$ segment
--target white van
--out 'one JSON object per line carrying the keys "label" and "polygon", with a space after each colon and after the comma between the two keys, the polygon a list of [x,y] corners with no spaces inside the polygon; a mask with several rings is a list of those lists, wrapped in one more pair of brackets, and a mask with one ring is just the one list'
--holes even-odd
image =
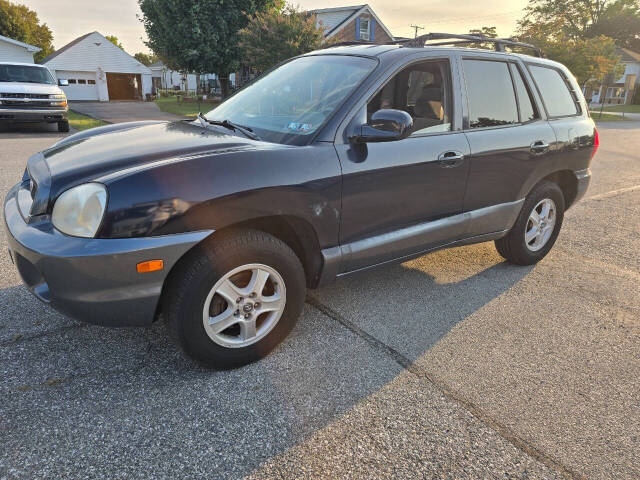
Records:
{"label": "white van", "polygon": [[57,86],[53,76],[47,67],[26,63],[0,62],[0,123],[46,122],[47,123],[58,123],[58,132],[69,132],[67,99],[61,88]]}

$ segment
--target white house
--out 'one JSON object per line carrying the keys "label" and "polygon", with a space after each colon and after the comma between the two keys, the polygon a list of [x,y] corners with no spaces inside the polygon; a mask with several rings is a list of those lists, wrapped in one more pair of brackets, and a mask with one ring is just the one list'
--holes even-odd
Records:
{"label": "white house", "polygon": [[0,62],[11,62],[34,63],[33,55],[41,50],[40,48],[29,44],[25,43],[0,35]]}
{"label": "white house", "polygon": [[[625,67],[624,74],[613,84],[608,86],[605,96],[604,103],[609,104],[616,104],[629,103],[629,96],[633,95],[633,90],[627,91],[624,88],[626,79],[628,75],[635,75],[635,83],[636,87],[640,85],[640,53],[635,52],[625,48],[617,48],[616,53],[621,57],[620,61]],[[599,103],[603,92],[603,86],[602,86],[594,92],[591,98],[591,103]]]}
{"label": "white house", "polygon": [[[193,73],[189,73],[185,74],[172,70],[164,65],[160,60],[149,67],[152,72],[153,87],[157,89],[178,89],[184,91],[195,91],[197,88],[197,76]],[[200,74],[200,80],[202,84],[207,84],[211,90],[218,87],[217,75],[213,73]],[[231,85],[235,85],[235,74],[230,74]]]}
{"label": "white house", "polygon": [[338,42],[369,42],[383,44],[394,40],[394,36],[368,4],[351,6],[337,7],[310,10],[309,13],[315,15],[317,28],[323,28],[327,39],[333,39]]}
{"label": "white house", "polygon": [[107,101],[112,100],[144,100],[146,95],[152,92],[152,75],[151,70],[108,40],[98,32],[92,32],[74,40],[44,59],[41,63],[49,68],[54,73],[58,80],[64,79],[68,81],[68,86],[62,86],[69,100]]}

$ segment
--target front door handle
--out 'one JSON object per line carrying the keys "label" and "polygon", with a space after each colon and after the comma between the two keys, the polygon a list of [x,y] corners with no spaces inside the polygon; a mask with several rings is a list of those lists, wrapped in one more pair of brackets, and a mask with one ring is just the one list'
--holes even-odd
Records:
{"label": "front door handle", "polygon": [[530,147],[530,151],[535,154],[542,154],[547,152],[549,148],[549,144],[541,140],[539,140],[533,143],[532,143]]}
{"label": "front door handle", "polygon": [[463,164],[464,160],[464,156],[462,153],[455,151],[449,151],[444,153],[443,153],[438,156],[438,163],[441,167],[446,168],[452,168],[457,167]]}

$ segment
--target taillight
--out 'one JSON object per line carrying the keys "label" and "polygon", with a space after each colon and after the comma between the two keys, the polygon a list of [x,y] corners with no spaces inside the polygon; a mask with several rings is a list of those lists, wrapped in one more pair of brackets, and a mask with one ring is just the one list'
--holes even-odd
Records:
{"label": "taillight", "polygon": [[592,153],[591,157],[592,159],[595,155],[600,145],[599,134],[598,130],[596,129],[594,129],[595,133],[594,134],[594,140]]}

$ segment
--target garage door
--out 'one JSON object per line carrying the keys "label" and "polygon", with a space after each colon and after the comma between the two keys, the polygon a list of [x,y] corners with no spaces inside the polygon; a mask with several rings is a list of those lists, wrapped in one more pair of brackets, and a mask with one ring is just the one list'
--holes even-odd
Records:
{"label": "garage door", "polygon": [[57,79],[67,79],[70,85],[61,87],[67,96],[68,100],[90,100],[99,101],[98,90],[96,83],[96,76],[95,72],[82,72],[60,71],[56,71]]}

